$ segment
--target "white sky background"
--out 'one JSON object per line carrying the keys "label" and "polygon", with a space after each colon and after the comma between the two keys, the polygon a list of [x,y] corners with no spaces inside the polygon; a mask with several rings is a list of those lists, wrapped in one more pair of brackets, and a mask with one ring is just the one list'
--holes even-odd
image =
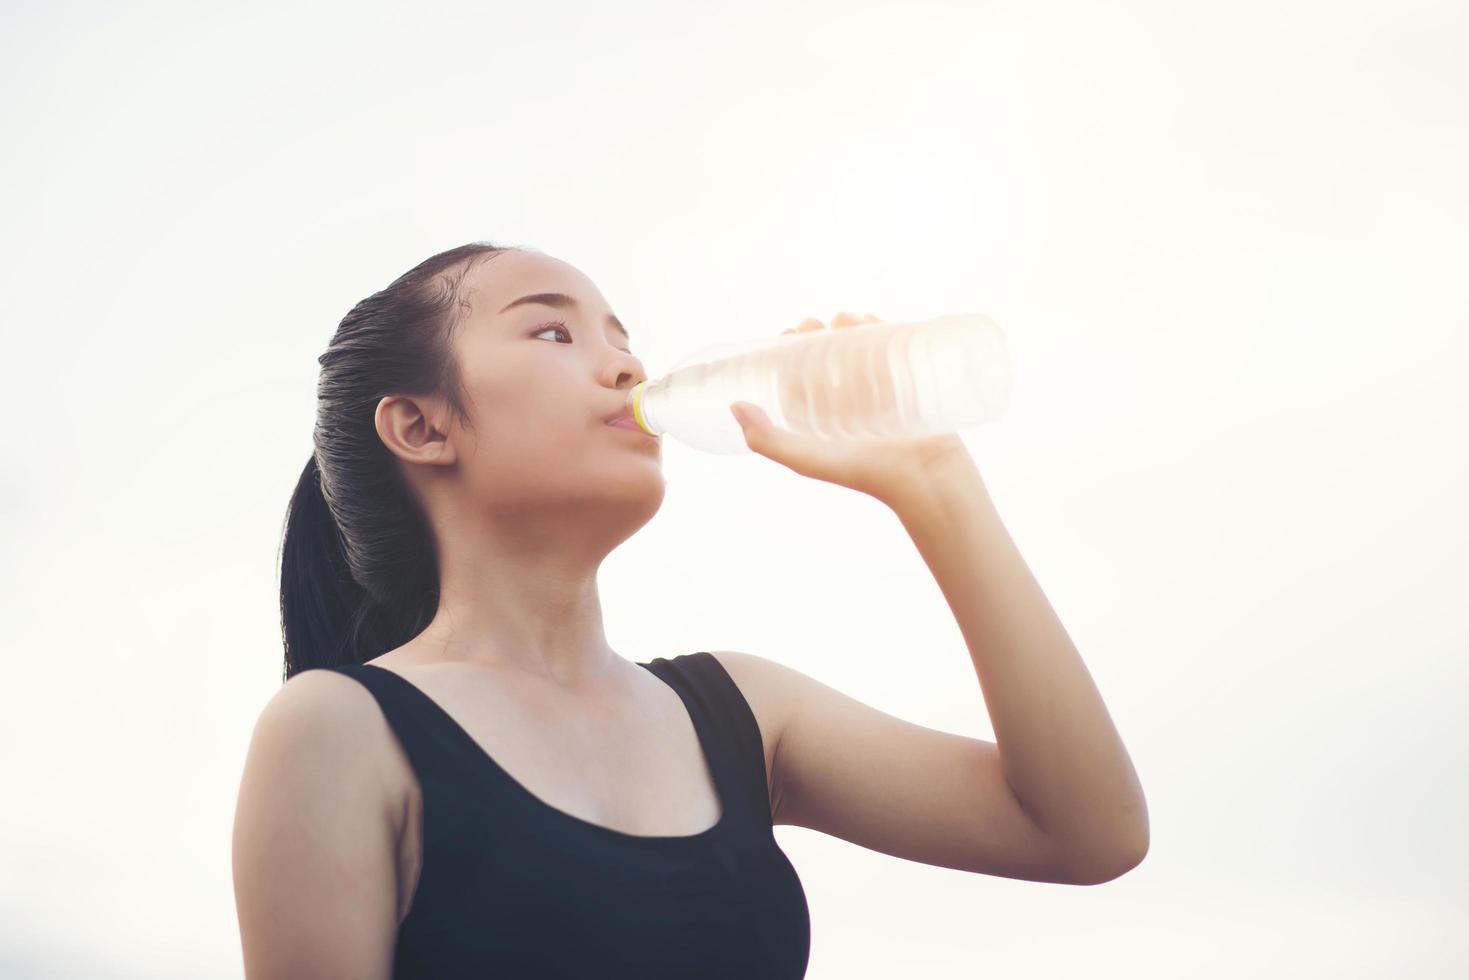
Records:
{"label": "white sky background", "polygon": [[[1466,749],[1469,355],[1464,279],[1469,263],[1469,6],[1450,2],[839,3],[312,4],[206,9],[197,4],[9,4],[0,36],[0,265],[8,423],[0,466],[0,592],[8,639],[0,697],[0,973],[9,978],[241,978],[230,866],[230,827],[248,735],[281,672],[276,554],[289,494],[309,453],[318,356],[349,307],[431,253],[475,239],[530,245],[575,264],[599,284],[653,377],[696,348],[852,309],[897,318],[986,311],[1007,332],[1016,386],[1005,418],[964,434],[1010,532],[1081,652],[1135,761],[1151,806],[1152,853],[1126,877],[1092,889],[1013,881],[908,863],[796,827],[775,830],[808,891],[814,938],[808,977],[1430,977],[1464,969],[1468,869]],[[610,642],[633,660],[730,647],[778,659],[883,710],[937,729],[994,737],[965,646],[943,597],[895,515],[867,496],[801,477],[758,455],[706,456],[668,439],[664,509],[605,563],[600,581]]]}

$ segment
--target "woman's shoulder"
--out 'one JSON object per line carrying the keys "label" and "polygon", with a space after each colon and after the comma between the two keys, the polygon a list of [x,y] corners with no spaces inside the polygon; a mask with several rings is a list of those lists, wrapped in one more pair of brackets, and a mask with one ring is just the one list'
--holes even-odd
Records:
{"label": "woman's shoulder", "polygon": [[[276,963],[323,948],[332,948],[342,969],[353,975],[374,974],[390,958],[398,897],[392,795],[383,778],[378,753],[362,751],[375,736],[370,721],[371,695],[352,691],[353,679],[331,670],[308,670],[293,676],[265,703],[252,734],[237,799],[232,845],[232,866],[246,958],[258,963]],[[349,903],[338,902],[342,880],[360,883]]]}
{"label": "woman's shoulder", "polygon": [[401,752],[375,696],[363,683],[343,672],[315,667],[292,675],[270,698],[259,713],[249,748],[259,765],[290,772],[308,784],[335,787],[339,793],[352,784],[360,794],[373,794],[357,802],[395,817],[402,809]]}
{"label": "woman's shoulder", "polygon": [[[370,663],[354,665],[344,671],[330,668],[313,668],[293,676],[276,695],[275,699],[288,699],[294,706],[287,709],[310,717],[312,721],[303,723],[329,730],[335,744],[361,752],[364,747],[381,748],[399,745],[389,722],[389,706],[379,700],[384,688],[371,677],[362,676],[363,669],[376,666]],[[397,672],[379,666],[379,673]],[[294,684],[295,693],[288,693]]]}
{"label": "woman's shoulder", "polygon": [[710,650],[709,654],[724,669],[756,714],[763,730],[769,724],[774,732],[780,720],[780,696],[782,692],[778,672],[779,665],[768,659],[752,653],[730,650]]}
{"label": "woman's shoulder", "polygon": [[287,729],[291,735],[307,738],[326,749],[354,743],[360,748],[360,738],[381,713],[375,698],[364,684],[343,672],[326,668],[311,668],[294,674],[274,693],[261,710],[256,728]]}
{"label": "woman's shoulder", "polygon": [[710,650],[709,654],[724,670],[737,687],[754,716],[761,735],[764,752],[767,784],[773,815],[778,804],[778,749],[788,714],[789,685],[782,680],[780,664],[755,654],[729,650]]}

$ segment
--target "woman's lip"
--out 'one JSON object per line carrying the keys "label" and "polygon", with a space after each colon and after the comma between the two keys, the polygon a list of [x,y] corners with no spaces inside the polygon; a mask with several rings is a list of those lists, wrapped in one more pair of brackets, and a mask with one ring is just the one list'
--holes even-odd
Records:
{"label": "woman's lip", "polygon": [[644,430],[629,416],[619,416],[606,424],[610,426],[631,429],[651,438],[658,438],[651,435]]}

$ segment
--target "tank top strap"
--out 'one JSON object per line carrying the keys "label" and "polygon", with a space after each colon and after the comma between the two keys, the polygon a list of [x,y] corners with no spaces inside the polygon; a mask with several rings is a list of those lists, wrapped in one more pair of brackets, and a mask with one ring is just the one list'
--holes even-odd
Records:
{"label": "tank top strap", "polygon": [[452,776],[451,772],[444,769],[446,765],[461,767],[474,765],[477,750],[460,729],[441,714],[419,689],[392,671],[366,664],[344,664],[320,668],[342,673],[359,681],[374,697],[421,783],[430,775]]}
{"label": "tank top strap", "polygon": [[671,685],[683,699],[695,724],[700,727],[709,751],[709,761],[724,797],[731,799],[743,822],[751,823],[763,830],[771,827],[770,807],[763,741],[754,712],[738,686],[719,661],[709,652],[701,651],[668,659],[660,657],[642,665]]}

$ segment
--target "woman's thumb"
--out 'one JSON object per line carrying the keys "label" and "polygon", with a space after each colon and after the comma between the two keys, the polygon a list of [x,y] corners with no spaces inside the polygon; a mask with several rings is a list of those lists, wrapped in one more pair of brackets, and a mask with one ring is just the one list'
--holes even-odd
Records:
{"label": "woman's thumb", "polygon": [[741,401],[731,403],[730,409],[736,420],[740,425],[750,448],[755,448],[753,440],[763,440],[771,423],[768,416],[757,404]]}

